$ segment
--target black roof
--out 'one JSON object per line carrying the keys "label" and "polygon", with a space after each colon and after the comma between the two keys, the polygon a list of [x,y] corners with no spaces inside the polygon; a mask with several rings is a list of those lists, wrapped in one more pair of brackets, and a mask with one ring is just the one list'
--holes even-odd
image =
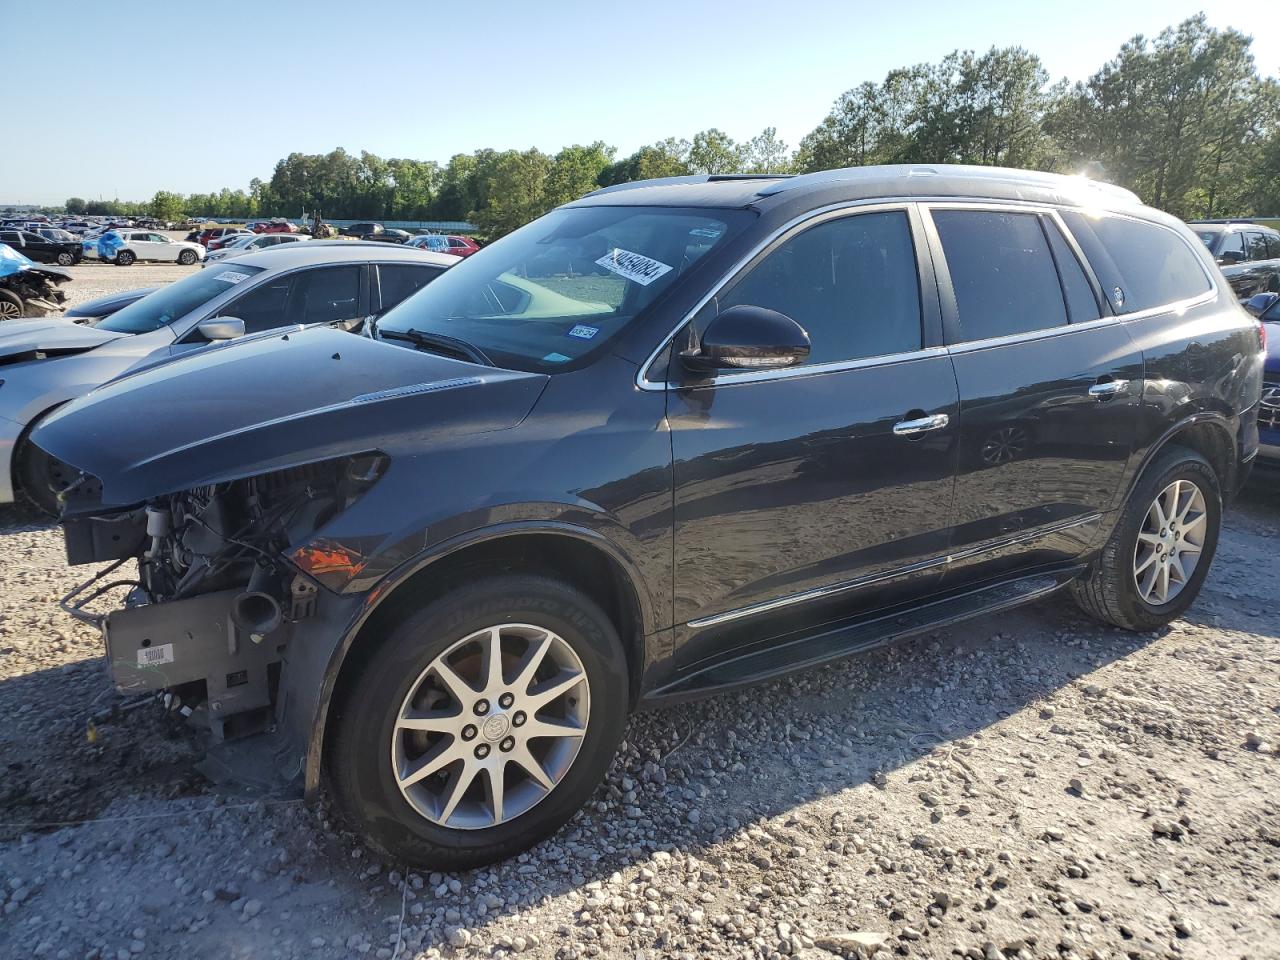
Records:
{"label": "black roof", "polygon": [[693,176],[666,178],[621,184],[596,191],[568,206],[646,205],[765,209],[792,203],[813,208],[827,203],[895,197],[971,197],[998,200],[1014,200],[1113,209],[1141,207],[1141,200],[1129,190],[1081,177],[996,167],[935,164],[853,167],[794,176],[777,175]]}

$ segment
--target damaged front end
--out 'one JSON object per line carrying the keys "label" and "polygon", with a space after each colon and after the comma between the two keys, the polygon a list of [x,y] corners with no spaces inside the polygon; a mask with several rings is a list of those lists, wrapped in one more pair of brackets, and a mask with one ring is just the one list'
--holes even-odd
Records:
{"label": "damaged front end", "polygon": [[[379,480],[389,461],[382,453],[371,452],[306,464],[159,497],[134,510],[106,516],[83,515],[98,491],[95,479],[86,475],[65,494],[69,517],[63,521],[69,564],[115,562],[61,600],[65,612],[102,629],[112,676],[120,692],[133,694],[162,689],[173,693],[221,740],[263,731],[272,723],[282,663],[294,632],[316,613],[318,584],[294,557],[310,557],[308,544],[315,531],[349,507]],[[105,614],[89,612],[94,600],[124,593],[124,607]],[[136,560],[137,577],[120,576]]]}
{"label": "damaged front end", "polygon": [[22,304],[22,315],[26,317],[40,317],[62,310],[67,294],[60,288],[72,278],[70,273],[62,268],[36,263],[18,253],[4,244],[0,244],[0,289],[6,290],[18,297]]}

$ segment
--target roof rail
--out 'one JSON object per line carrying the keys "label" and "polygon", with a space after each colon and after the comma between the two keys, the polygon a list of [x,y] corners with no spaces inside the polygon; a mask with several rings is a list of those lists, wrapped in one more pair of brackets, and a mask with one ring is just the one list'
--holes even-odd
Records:
{"label": "roof rail", "polygon": [[1254,217],[1252,218],[1196,219],[1185,221],[1189,224],[1219,224],[1223,225],[1238,224],[1249,224],[1260,225],[1264,221],[1271,221],[1280,219],[1280,217]]}
{"label": "roof rail", "polygon": [[707,175],[686,175],[633,181],[629,181],[604,187],[584,195],[590,197],[653,186],[681,184],[707,183],[711,178]]}

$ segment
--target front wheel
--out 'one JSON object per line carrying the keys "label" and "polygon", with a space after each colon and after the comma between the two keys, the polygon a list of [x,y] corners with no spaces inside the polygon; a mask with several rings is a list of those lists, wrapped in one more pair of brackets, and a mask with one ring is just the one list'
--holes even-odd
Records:
{"label": "front wheel", "polygon": [[1169,449],[1147,468],[1134,490],[1102,552],[1085,575],[1072,586],[1077,604],[1094,618],[1128,630],[1147,631],[1163,626],[1180,616],[1196,599],[1212,562],[1220,532],[1222,505],[1219,481],[1213,467],[1195,451],[1176,446]]}
{"label": "front wheel", "polygon": [[115,257],[115,263],[120,266],[128,266],[134,263],[136,259],[135,255],[132,251],[126,250],[120,250]]}
{"label": "front wheel", "polygon": [[64,267],[68,267],[74,264],[75,259],[71,253],[67,252],[62,252],[57,255],[56,264]]}
{"label": "front wheel", "polygon": [[325,764],[337,803],[349,824],[389,857],[432,869],[457,870],[489,864],[526,850],[560,828],[583,804],[604,775],[623,733],[628,691],[626,662],[615,626],[593,601],[568,585],[540,577],[511,575],[482,580],[447,594],[406,617],[362,663],[334,700],[333,735]]}
{"label": "front wheel", "polygon": [[185,266],[188,266],[196,262],[196,253],[189,249],[185,249],[179,253],[178,259],[178,263]]}

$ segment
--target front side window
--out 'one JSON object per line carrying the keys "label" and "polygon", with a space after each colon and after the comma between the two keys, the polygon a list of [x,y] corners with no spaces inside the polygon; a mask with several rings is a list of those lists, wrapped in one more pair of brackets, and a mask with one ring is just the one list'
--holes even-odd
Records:
{"label": "front side window", "polygon": [[916,260],[907,213],[903,211],[887,211],[828,220],[788,238],[755,263],[707,306],[695,322],[699,334],[716,314],[732,306],[753,305],[781,312],[803,326],[812,341],[808,365],[864,359],[914,351],[921,349],[921,304]]}
{"label": "front side window", "polygon": [[139,334],[154,331],[222,295],[261,271],[259,267],[243,266],[233,263],[223,268],[212,268],[200,271],[159,289],[112,314],[98,324],[101,329],[128,334]]}
{"label": "front side window", "polygon": [[[1167,306],[1211,292],[1212,286],[1196,252],[1173,230],[1154,223],[1112,215],[1090,215],[1076,211],[1063,211],[1062,216],[1090,262],[1114,311],[1124,314]],[[1239,233],[1227,236],[1226,241],[1240,241]]]}
{"label": "front side window", "polygon": [[304,324],[327,323],[336,321],[353,319],[359,314],[359,294],[361,279],[361,267],[356,264],[310,270],[298,275],[293,295],[297,301],[296,306],[291,305],[292,321]]}
{"label": "front side window", "polygon": [[[598,352],[720,244],[750,223],[755,214],[740,210],[622,206],[592,206],[557,209],[459,262],[421,291],[385,315],[378,325],[379,337],[414,347],[414,333],[460,342],[459,355],[477,349],[496,364],[522,370],[552,373],[572,369]],[[423,349],[446,349],[418,337],[416,345]]]}
{"label": "front side window", "polygon": [[970,210],[934,210],[931,214],[939,234],[956,301],[960,340],[971,341],[1006,336],[1063,326],[1068,322],[1063,292],[1040,216],[1030,213]]}
{"label": "front side window", "polygon": [[1226,235],[1217,255],[1220,260],[1227,263],[1240,262],[1247,258],[1244,235],[1237,232]]}
{"label": "front side window", "polygon": [[285,276],[270,279],[248,291],[242,296],[226,304],[219,312],[219,316],[238,318],[244,322],[246,334],[261,332],[285,325],[287,321],[286,312],[291,284],[291,277]]}

